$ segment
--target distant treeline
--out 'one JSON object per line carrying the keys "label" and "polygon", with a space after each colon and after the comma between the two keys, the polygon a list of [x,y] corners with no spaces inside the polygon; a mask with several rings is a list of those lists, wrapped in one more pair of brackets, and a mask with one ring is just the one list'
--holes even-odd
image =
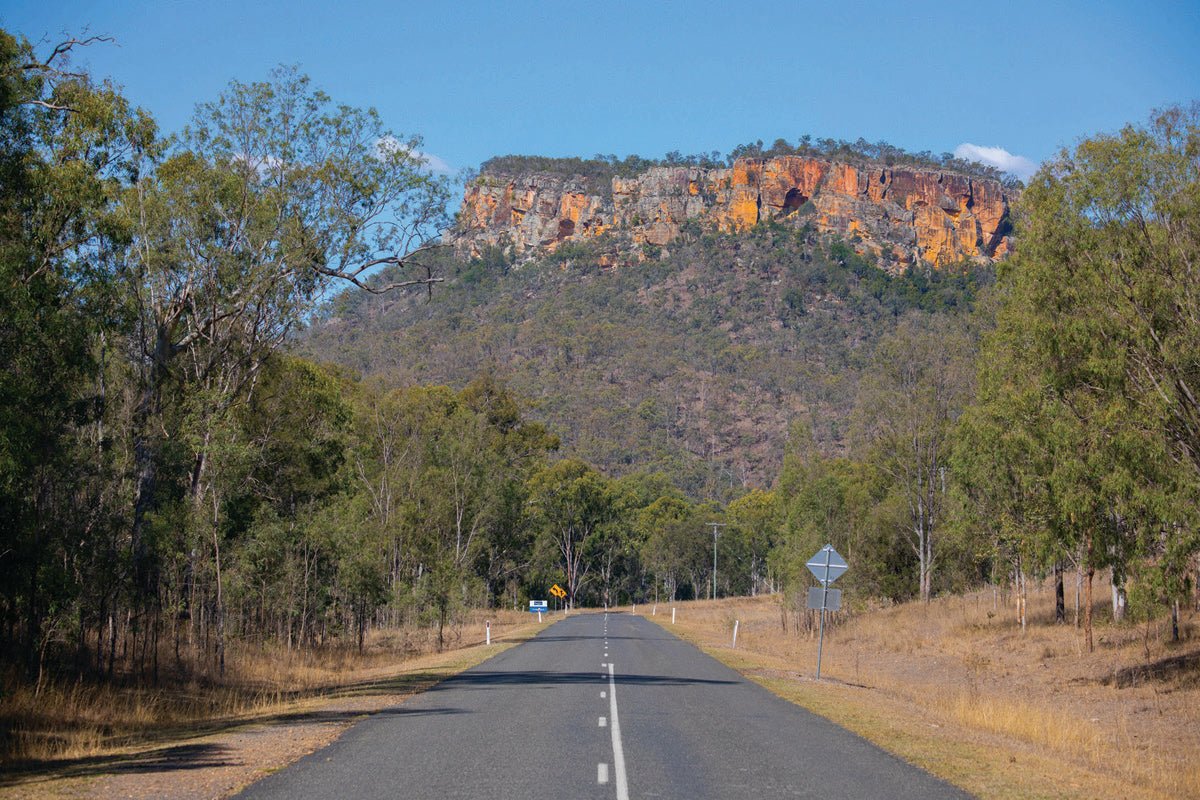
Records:
{"label": "distant treeline", "polygon": [[687,155],[674,150],[661,158],[647,158],[637,155],[625,156],[597,154],[591,158],[512,155],[498,156],[487,160],[480,167],[480,175],[510,175],[545,173],[566,177],[579,177],[598,189],[614,178],[634,177],[655,166],[685,166],[711,169],[731,166],[736,160],[746,158],[769,158],[794,155],[835,160],[857,165],[880,164],[890,167],[918,167],[952,171],[974,177],[999,181],[1007,187],[1021,187],[1020,180],[992,166],[955,157],[952,153],[935,154],[930,151],[911,152],[884,141],[872,143],[860,137],[855,141],[827,138],[815,138],[806,134],[793,144],[780,137],[767,147],[762,140],[739,145],[723,156],[719,151]]}

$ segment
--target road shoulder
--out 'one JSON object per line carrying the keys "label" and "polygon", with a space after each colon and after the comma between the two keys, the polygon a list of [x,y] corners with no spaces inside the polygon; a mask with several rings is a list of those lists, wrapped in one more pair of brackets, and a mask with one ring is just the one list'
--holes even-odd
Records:
{"label": "road shoulder", "polygon": [[325,695],[270,709],[268,713],[219,722],[206,732],[181,731],[176,735],[100,756],[56,762],[42,769],[8,777],[0,795],[5,800],[56,800],[60,798],[121,798],[169,800],[204,800],[231,796],[256,781],[333,742],[358,721],[401,704],[446,679],[479,664],[528,639],[546,626],[534,624],[522,627],[500,641],[422,657],[355,676],[355,681],[332,689]]}
{"label": "road shoulder", "polygon": [[1112,796],[1166,800],[1166,796],[1124,781],[1118,794],[1113,796],[1114,778],[1101,776],[1067,760],[1056,758],[1010,739],[954,724],[883,690],[826,679],[819,681],[796,669],[798,665],[773,656],[711,645],[689,630],[672,626],[665,617],[648,619],[776,695],[833,722],[907,762],[980,798],[1050,798],[1079,799]]}

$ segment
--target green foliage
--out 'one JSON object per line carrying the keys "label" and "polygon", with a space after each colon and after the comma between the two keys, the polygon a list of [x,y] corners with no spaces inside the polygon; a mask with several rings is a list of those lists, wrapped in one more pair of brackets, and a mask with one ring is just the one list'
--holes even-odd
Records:
{"label": "green foliage", "polygon": [[577,460],[565,459],[548,466],[531,476],[528,484],[529,498],[534,524],[542,541],[544,550],[553,552],[555,561],[565,584],[567,604],[574,605],[591,578],[595,560],[589,556],[589,549],[597,546],[596,538],[605,535],[607,525],[613,521],[618,509],[617,498],[609,482],[592,467]]}
{"label": "green foliage", "polygon": [[535,156],[508,155],[493,157],[482,163],[478,180],[485,181],[499,177],[503,177],[541,173],[580,181],[584,190],[594,194],[610,191],[612,178],[632,178],[663,162],[632,155],[620,160],[616,155],[598,155],[590,159],[574,157],[558,158]]}
{"label": "green foliage", "polygon": [[[969,490],[993,510],[997,545],[1041,564],[1072,554],[1091,576],[1098,567],[1110,566],[1119,585],[1133,572],[1156,589],[1161,599],[1181,597],[1187,590],[1187,563],[1200,548],[1195,513],[1197,488],[1195,370],[1200,344],[1192,310],[1200,306],[1191,266],[1200,247],[1196,233],[1200,212],[1200,109],[1160,111],[1147,127],[1128,126],[1116,135],[1099,135],[1060,155],[1034,177],[1017,210],[1021,252],[1005,271],[996,329],[987,339],[980,404],[968,417],[967,431],[978,448],[990,448],[991,459],[963,455]],[[1091,647],[1091,613],[1087,608],[1088,643]]]}
{"label": "green foliage", "polygon": [[[36,670],[52,634],[79,618],[73,600],[81,595],[104,593],[111,584],[89,584],[89,571],[100,553],[116,544],[111,514],[118,500],[110,485],[114,463],[104,452],[111,444],[103,418],[106,387],[101,377],[118,347],[103,329],[117,315],[109,270],[124,233],[112,220],[116,197],[138,153],[154,135],[153,124],[112,89],[68,68],[69,45],[44,59],[26,41],[0,30],[0,548],[0,550],[0,611],[6,622],[0,633],[0,648]],[[109,558],[97,574],[108,580],[123,567]]]}
{"label": "green foliage", "polygon": [[484,258],[461,265],[446,254],[439,271],[468,277],[443,284],[431,299],[377,299],[359,291],[337,298],[335,311],[308,331],[299,348],[311,357],[345,364],[395,383],[443,383],[459,387],[484,370],[503,376],[518,394],[535,400],[530,415],[559,431],[567,451],[615,476],[638,470],[661,471],[691,496],[730,501],[751,485],[769,486],[782,461],[782,444],[789,418],[810,409],[821,409],[819,439],[835,452],[847,449],[845,420],[853,406],[855,386],[877,340],[897,324],[897,317],[914,308],[932,314],[968,311],[991,280],[990,268],[891,276],[846,246],[780,224],[740,235],[703,234],[673,246],[661,259],[610,269],[600,268],[603,242],[581,243],[515,269],[486,266]]}

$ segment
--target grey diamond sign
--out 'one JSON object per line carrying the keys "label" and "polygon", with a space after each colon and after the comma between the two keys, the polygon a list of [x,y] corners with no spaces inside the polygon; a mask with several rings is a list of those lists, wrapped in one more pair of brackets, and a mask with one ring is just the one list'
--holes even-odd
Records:
{"label": "grey diamond sign", "polygon": [[829,586],[848,570],[848,565],[844,558],[828,543],[805,564],[823,586]]}

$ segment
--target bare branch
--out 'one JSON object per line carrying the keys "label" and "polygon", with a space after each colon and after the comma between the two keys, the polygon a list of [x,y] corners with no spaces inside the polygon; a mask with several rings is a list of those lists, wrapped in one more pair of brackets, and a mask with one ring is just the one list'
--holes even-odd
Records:
{"label": "bare branch", "polygon": [[[413,260],[414,256],[426,251],[452,246],[444,243],[427,243],[403,256],[390,256],[373,259],[351,269],[343,269],[331,268],[314,265],[313,269],[323,275],[345,281],[372,294],[381,295],[396,289],[405,288],[418,285],[425,285],[431,294],[433,284],[443,282],[444,278],[434,276],[431,267],[427,264],[422,264]],[[372,268],[385,265],[401,268],[414,266],[424,268],[426,275],[422,278],[416,278],[379,285],[372,285],[364,282],[360,276]]]}
{"label": "bare branch", "polygon": [[51,66],[55,60],[69,53],[76,47],[85,47],[98,42],[115,43],[115,37],[103,35],[96,35],[81,39],[72,38],[57,45],[46,59],[42,63],[33,62],[22,67],[22,69],[29,70],[49,71],[65,77],[84,77],[84,73],[69,73],[58,71]]}
{"label": "bare branch", "polygon": [[70,106],[60,105],[41,100],[29,100],[20,102],[19,105],[36,105],[50,110],[77,113],[78,109]]}

